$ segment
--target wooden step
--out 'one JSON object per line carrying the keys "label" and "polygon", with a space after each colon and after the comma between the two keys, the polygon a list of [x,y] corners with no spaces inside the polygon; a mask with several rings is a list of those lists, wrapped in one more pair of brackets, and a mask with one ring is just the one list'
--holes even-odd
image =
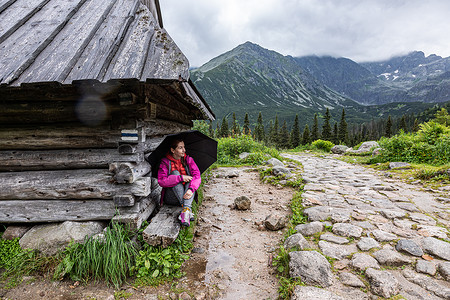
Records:
{"label": "wooden step", "polygon": [[181,212],[182,208],[177,206],[163,206],[157,214],[152,218],[151,222],[148,226],[143,232],[143,237],[144,241],[153,246],[161,246],[165,248],[173,243],[177,237],[181,228],[181,225],[178,219],[178,217]]}

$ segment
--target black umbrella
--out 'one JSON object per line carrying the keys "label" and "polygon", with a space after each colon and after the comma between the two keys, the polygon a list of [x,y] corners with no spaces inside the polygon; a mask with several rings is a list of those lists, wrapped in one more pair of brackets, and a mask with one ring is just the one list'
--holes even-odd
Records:
{"label": "black umbrella", "polygon": [[169,151],[170,146],[173,140],[179,139],[185,142],[186,154],[192,157],[197,165],[201,173],[202,173],[217,160],[217,141],[211,138],[196,130],[191,131],[187,131],[175,134],[167,135],[158,147],[149,155],[147,159],[151,165],[152,169],[152,177],[156,178],[161,160]]}

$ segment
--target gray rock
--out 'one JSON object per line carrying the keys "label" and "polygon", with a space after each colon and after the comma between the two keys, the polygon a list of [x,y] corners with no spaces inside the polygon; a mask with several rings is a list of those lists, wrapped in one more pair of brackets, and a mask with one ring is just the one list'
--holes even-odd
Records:
{"label": "gray rock", "polygon": [[315,221],[321,221],[327,219],[331,214],[331,208],[327,206],[318,206],[314,207],[311,207],[303,210],[303,212],[307,217],[308,215],[308,220],[312,222]]}
{"label": "gray rock", "polygon": [[431,217],[421,213],[411,213],[409,216],[411,220],[421,224],[424,225],[429,225],[433,226],[436,225],[436,221],[432,218]]}
{"label": "gray rock", "polygon": [[321,241],[322,240],[323,240],[337,244],[341,244],[340,245],[349,243],[349,241],[347,238],[339,236],[334,235],[334,234],[329,233],[325,233],[320,236]]}
{"label": "gray rock", "polygon": [[385,298],[389,298],[399,293],[399,283],[393,275],[387,271],[382,271],[376,270],[372,268],[368,268],[365,273],[369,281],[371,291],[375,294]]}
{"label": "gray rock", "polygon": [[16,238],[20,238],[28,231],[33,227],[31,226],[8,226],[4,232],[2,236],[2,239],[8,240],[12,240]]}
{"label": "gray rock", "polygon": [[324,230],[324,224],[321,222],[316,221],[314,222],[304,224],[300,224],[295,227],[295,230],[305,236],[310,236],[315,234]]}
{"label": "gray rock", "polygon": [[278,166],[274,167],[273,167],[272,171],[273,175],[277,176],[281,175],[285,175],[288,178],[292,176],[290,170],[284,167]]}
{"label": "gray rock", "polygon": [[450,261],[450,243],[445,242],[432,237],[427,237],[422,240],[422,244],[424,251],[428,253],[439,257],[448,261]]}
{"label": "gray rock", "polygon": [[216,174],[216,177],[219,178],[234,178],[239,177],[239,172],[236,170],[229,170],[231,171],[221,172]]}
{"label": "gray rock", "polygon": [[374,239],[369,237],[362,237],[358,243],[357,244],[358,248],[363,251],[368,251],[373,248],[380,248],[380,244]]}
{"label": "gray rock", "polygon": [[420,257],[424,254],[422,248],[414,241],[412,240],[403,239],[399,240],[396,246],[396,250],[401,252],[405,252],[411,255]]}
{"label": "gray rock", "polygon": [[380,147],[378,143],[375,141],[366,141],[361,144],[357,151],[361,153],[363,152],[367,152],[372,151],[372,149],[378,148]]}
{"label": "gray rock", "polygon": [[372,151],[372,156],[375,156],[380,155],[383,149],[381,148],[377,148]]}
{"label": "gray rock", "polygon": [[398,237],[394,234],[381,230],[373,230],[372,233],[373,234],[375,239],[380,242],[386,242],[398,239]]}
{"label": "gray rock", "polygon": [[275,167],[279,166],[280,167],[285,167],[284,163],[279,160],[275,158],[272,158],[267,161],[268,164],[273,166]]}
{"label": "gray rock", "polygon": [[297,247],[301,250],[302,250],[309,247],[308,241],[307,241],[301,233],[297,233],[290,236],[285,240],[284,244],[284,248],[287,250]]}
{"label": "gray rock", "polygon": [[333,233],[337,234],[337,235],[349,237],[354,237],[358,238],[361,236],[363,229],[360,227],[351,224],[345,223],[335,223],[332,228]]}
{"label": "gray rock", "polygon": [[417,272],[427,274],[433,276],[436,274],[436,265],[431,261],[422,260],[418,260],[416,266],[416,270]]}
{"label": "gray rock", "polygon": [[77,243],[80,243],[84,241],[86,237],[90,237],[103,231],[104,225],[100,222],[79,222],[65,221],[67,222],[45,225],[38,225],[29,230],[19,241],[20,246],[25,249],[26,248],[38,250],[47,255],[55,255],[59,250],[63,250],[72,240]]}
{"label": "gray rock", "polygon": [[410,264],[412,260],[396,251],[387,249],[383,249],[373,253],[373,255],[378,262],[383,265],[392,266],[400,266],[408,264]]}
{"label": "gray rock", "polygon": [[344,154],[347,150],[348,149],[350,148],[344,145],[336,145],[332,147],[330,151],[335,154]]}
{"label": "gray rock", "polygon": [[392,169],[409,169],[411,167],[409,163],[401,162],[390,162],[389,164],[389,168]]}
{"label": "gray rock", "polygon": [[393,219],[402,218],[406,216],[406,212],[401,210],[395,210],[385,209],[380,211],[381,214],[388,219]]}
{"label": "gray rock", "polygon": [[247,158],[250,154],[251,153],[245,152],[239,154],[239,159],[243,160]]}
{"label": "gray rock", "polygon": [[316,300],[320,299],[329,300],[344,300],[344,298],[324,289],[311,286],[301,286],[299,285],[295,287],[291,300]]}
{"label": "gray rock", "polygon": [[331,271],[331,266],[327,259],[321,254],[315,251],[294,251],[289,253],[289,257],[290,261],[289,264],[290,276],[294,278],[300,277],[303,282],[309,285],[317,285],[323,287],[327,287],[332,285],[332,281],[333,275]]}
{"label": "gray rock", "polygon": [[332,212],[332,213],[330,217],[332,222],[335,223],[347,223],[351,221],[350,216],[351,212],[350,211],[346,211],[340,210],[342,211]]}
{"label": "gray rock", "polygon": [[450,262],[440,262],[438,266],[438,268],[439,272],[446,281],[450,281]]}
{"label": "gray rock", "polygon": [[379,269],[380,267],[376,259],[369,255],[364,253],[355,253],[352,258],[351,263],[352,267],[360,271],[362,270],[363,271],[367,269],[368,268],[374,268]]}
{"label": "gray rock", "polygon": [[418,233],[423,236],[430,237],[434,237],[442,239],[446,239],[448,238],[447,233],[448,232],[446,228],[436,226],[426,225],[420,225],[416,228],[418,228]]}
{"label": "gray rock", "polygon": [[272,231],[276,231],[281,229],[285,227],[287,221],[285,217],[274,215],[270,214],[272,215],[267,216],[265,220],[264,221],[264,226],[268,229]]}
{"label": "gray rock", "polygon": [[339,274],[339,278],[341,282],[345,285],[359,288],[360,287],[364,288],[365,286],[365,284],[361,281],[359,277],[351,273],[347,272],[343,272]]}
{"label": "gray rock", "polygon": [[445,299],[450,299],[450,288],[447,287],[441,284],[437,281],[425,275],[419,274],[411,270],[407,269],[406,269],[402,271],[402,275],[408,280],[435,294],[436,295]]}
{"label": "gray rock", "polygon": [[241,210],[246,210],[250,209],[251,205],[251,201],[248,197],[244,196],[240,196],[240,197],[235,198],[234,202],[236,209]]}
{"label": "gray rock", "polygon": [[353,253],[357,252],[357,248],[354,244],[350,245],[337,245],[326,241],[320,240],[322,241],[319,241],[318,245],[323,254],[329,257],[334,258],[338,260],[340,260],[352,254]]}

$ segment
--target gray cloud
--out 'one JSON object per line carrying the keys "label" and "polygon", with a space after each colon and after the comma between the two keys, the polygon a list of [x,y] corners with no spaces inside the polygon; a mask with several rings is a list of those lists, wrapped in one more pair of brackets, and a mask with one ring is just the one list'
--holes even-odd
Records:
{"label": "gray cloud", "polygon": [[432,54],[450,57],[450,23],[447,16],[450,11],[450,1],[444,0],[271,0],[198,0],[194,1],[180,0],[160,0],[165,28],[188,58],[193,66],[198,66],[246,41],[250,41],[285,55],[299,56],[315,54],[350,58],[356,61],[376,61],[418,50],[424,51],[427,55]]}

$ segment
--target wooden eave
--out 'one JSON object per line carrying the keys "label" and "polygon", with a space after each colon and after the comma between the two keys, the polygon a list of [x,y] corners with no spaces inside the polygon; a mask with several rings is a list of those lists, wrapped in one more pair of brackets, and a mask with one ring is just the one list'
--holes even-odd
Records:
{"label": "wooden eave", "polygon": [[[199,93],[189,83],[189,62],[162,25],[159,0],[0,0],[0,99],[13,106],[11,95],[18,96],[16,105],[33,105],[37,99],[48,102],[51,97],[56,101],[73,100],[80,96],[80,87],[93,91],[100,89],[102,98],[108,99],[110,93],[106,92],[111,86],[114,90],[120,85],[119,92],[136,86],[142,89],[165,90],[167,95],[176,95],[180,98],[170,100],[180,102],[192,111],[186,113],[186,116],[201,119],[214,119],[214,114]],[[151,101],[168,102],[164,95],[163,99]],[[162,83],[160,88],[153,86]],[[85,83],[92,79],[91,85]],[[117,82],[127,83],[117,85]]]}
{"label": "wooden eave", "polygon": [[[103,83],[96,80],[78,80],[70,84],[63,84],[56,82],[24,83],[19,86],[0,85],[0,124],[17,125],[24,125],[62,123],[82,123],[97,120],[100,116],[99,107],[105,107],[106,111],[100,124],[108,123],[118,127],[125,122],[134,122],[138,120],[147,121],[157,119],[164,119],[179,122],[191,126],[191,120],[208,118],[186,92],[182,81],[166,79],[158,79],[141,82],[136,79],[117,79]],[[79,105],[85,105],[85,109],[80,112]]]}

